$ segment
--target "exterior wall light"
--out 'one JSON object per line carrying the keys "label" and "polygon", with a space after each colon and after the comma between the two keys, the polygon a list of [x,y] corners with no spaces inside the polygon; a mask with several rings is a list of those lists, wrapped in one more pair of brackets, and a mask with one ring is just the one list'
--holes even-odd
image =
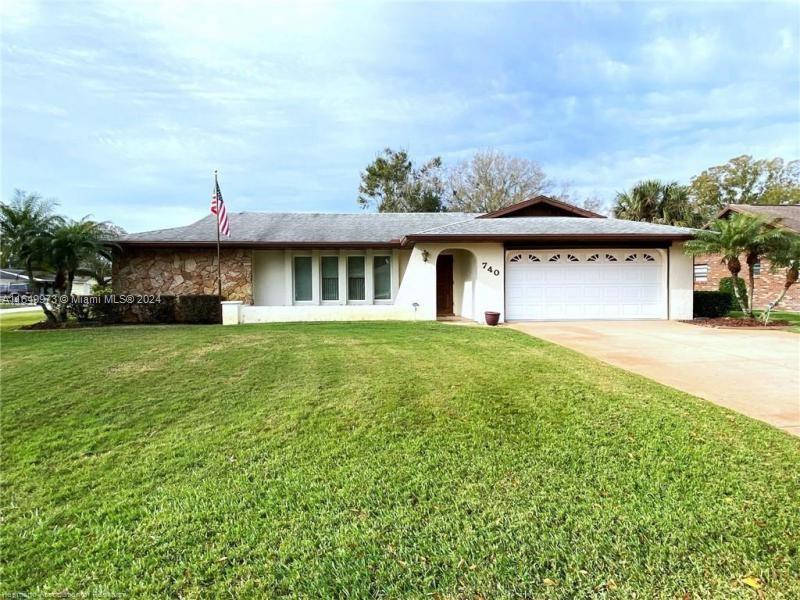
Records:
{"label": "exterior wall light", "polygon": [[422,251],[422,256],[423,262],[428,262],[430,254],[428,250],[424,249]]}

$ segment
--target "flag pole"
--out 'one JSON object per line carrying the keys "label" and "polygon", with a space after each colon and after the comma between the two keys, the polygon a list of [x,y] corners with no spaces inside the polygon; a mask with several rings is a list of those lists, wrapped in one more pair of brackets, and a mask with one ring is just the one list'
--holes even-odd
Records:
{"label": "flag pole", "polygon": [[218,189],[219,189],[217,177],[217,169],[214,172],[214,193],[217,198],[216,223],[216,244],[217,254],[218,276],[218,292],[219,300],[222,301],[222,289],[220,249],[220,204],[218,194]]}

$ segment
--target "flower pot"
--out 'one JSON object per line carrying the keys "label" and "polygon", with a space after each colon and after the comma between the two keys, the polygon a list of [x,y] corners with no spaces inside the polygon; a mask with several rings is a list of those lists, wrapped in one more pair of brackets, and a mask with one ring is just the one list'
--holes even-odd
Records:
{"label": "flower pot", "polygon": [[486,324],[490,326],[495,326],[499,323],[500,312],[487,311],[484,313],[485,317]]}

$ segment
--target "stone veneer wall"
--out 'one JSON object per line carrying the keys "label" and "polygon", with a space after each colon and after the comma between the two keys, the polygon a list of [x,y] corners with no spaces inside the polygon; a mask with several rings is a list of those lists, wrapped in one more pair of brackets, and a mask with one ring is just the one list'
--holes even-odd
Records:
{"label": "stone veneer wall", "polygon": [[[112,278],[115,293],[131,293],[177,295],[217,293],[217,257],[215,248],[178,249],[154,248],[133,248],[129,247],[115,253]],[[222,279],[223,284],[222,291],[224,300],[240,300],[247,304],[252,304],[252,250],[237,248],[222,248],[221,253]]]}
{"label": "stone veneer wall", "polygon": [[[768,303],[775,300],[780,294],[783,289],[785,278],[785,270],[781,269],[773,274],[770,269],[770,262],[765,259],[761,259],[761,273],[755,276],[754,297],[754,309],[759,310],[764,309]],[[718,290],[721,279],[731,275],[726,266],[722,264],[718,255],[702,255],[694,257],[694,265],[706,264],[709,268],[708,280],[704,282],[694,281],[694,290],[711,291]],[[800,282],[791,287],[775,311],[800,311]],[[740,258],[742,269],[739,275],[749,285],[745,258],[743,254]]]}

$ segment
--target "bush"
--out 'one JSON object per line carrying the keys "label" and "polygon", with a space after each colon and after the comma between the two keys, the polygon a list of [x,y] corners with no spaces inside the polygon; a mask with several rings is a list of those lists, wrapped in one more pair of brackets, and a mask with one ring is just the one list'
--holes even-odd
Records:
{"label": "bush", "polygon": [[159,301],[155,302],[134,305],[139,317],[139,322],[150,324],[167,324],[176,322],[176,297],[169,295],[159,295]]}
{"label": "bush", "polygon": [[105,295],[81,296],[83,302],[70,305],[69,312],[81,321],[93,320],[103,324],[129,323],[154,324],[186,323],[221,324],[221,308],[219,297],[215,295],[188,295],[184,296],[160,295],[158,302],[138,303],[115,303],[107,300]]}
{"label": "bush", "polygon": [[[732,298],[731,310],[739,311],[743,310],[735,295],[733,289],[733,277],[725,277],[720,280],[719,289],[720,291],[728,293]],[[747,289],[745,281],[741,277],[737,278],[739,292],[746,306],[748,297],[747,293]]]}
{"label": "bush", "polygon": [[98,284],[94,284],[91,289],[93,295],[99,296],[106,295],[110,295],[114,293],[113,289],[110,285],[102,286]]}
{"label": "bush", "polygon": [[123,311],[124,305],[117,304],[105,301],[105,296],[96,296],[97,300],[89,305],[88,310],[90,318],[104,324],[113,324],[120,323],[123,318]]}
{"label": "bush", "polygon": [[731,310],[732,302],[732,297],[730,293],[725,291],[694,291],[694,309],[693,313],[695,317],[705,317],[714,318],[724,316]]}
{"label": "bush", "polygon": [[90,311],[90,306],[80,300],[86,297],[82,296],[78,296],[77,301],[70,303],[67,307],[67,314],[74,317],[80,322],[87,322],[91,320]]}
{"label": "bush", "polygon": [[177,312],[177,321],[181,323],[200,323],[217,324],[221,323],[221,309],[220,300],[218,295],[184,295],[178,297]]}

